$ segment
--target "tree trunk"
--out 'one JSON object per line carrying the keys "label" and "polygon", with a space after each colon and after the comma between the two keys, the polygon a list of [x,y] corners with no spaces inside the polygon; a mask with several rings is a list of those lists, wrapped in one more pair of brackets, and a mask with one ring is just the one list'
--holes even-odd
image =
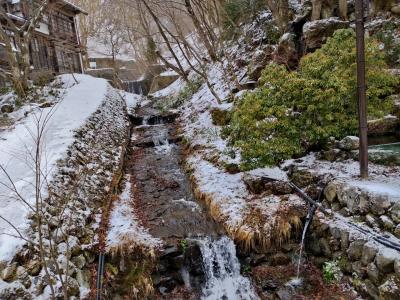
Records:
{"label": "tree trunk", "polygon": [[312,21],[319,20],[321,15],[322,7],[322,0],[312,0],[312,6],[313,6],[311,19]]}

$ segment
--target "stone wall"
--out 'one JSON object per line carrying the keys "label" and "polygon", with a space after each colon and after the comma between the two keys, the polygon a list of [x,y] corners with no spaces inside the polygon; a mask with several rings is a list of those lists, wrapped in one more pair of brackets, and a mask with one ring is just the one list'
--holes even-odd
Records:
{"label": "stone wall", "polygon": [[[69,290],[69,295],[82,298],[89,292],[92,279],[91,269],[98,253],[99,233],[99,222],[104,208],[108,206],[110,195],[117,187],[122,173],[122,164],[126,146],[129,140],[130,126],[127,115],[125,102],[115,90],[110,87],[102,104],[82,128],[75,132],[75,141],[68,149],[66,157],[59,162],[57,174],[49,185],[49,196],[43,203],[43,214],[50,233],[46,230],[44,236],[48,249],[54,250],[53,259],[58,260],[58,266],[48,260],[48,267],[51,279],[54,283],[57,296],[61,295],[61,285],[59,281],[59,274],[67,274]],[[46,297],[50,295],[50,289],[37,250],[27,244],[18,252],[9,264],[0,265],[1,278],[0,283],[0,299],[32,299],[42,296]],[[31,215],[32,222],[29,235],[31,239],[37,241],[37,228],[34,221],[36,215]]]}

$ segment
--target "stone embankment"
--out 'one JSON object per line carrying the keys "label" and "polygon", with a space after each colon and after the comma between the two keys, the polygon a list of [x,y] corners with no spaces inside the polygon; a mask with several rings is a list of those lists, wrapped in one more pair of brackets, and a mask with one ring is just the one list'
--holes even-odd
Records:
{"label": "stone embankment", "polygon": [[[115,89],[109,88],[106,97],[99,108],[75,134],[75,141],[68,149],[66,157],[59,161],[57,174],[48,185],[49,194],[47,198],[43,199],[42,211],[39,215],[43,220],[43,233],[45,256],[47,263],[47,276],[43,266],[37,248],[28,243],[17,253],[12,261],[8,263],[0,263],[0,299],[25,299],[50,298],[50,292],[49,279],[52,283],[57,297],[62,297],[61,278],[67,283],[69,295],[81,298],[85,297],[89,292],[92,279],[91,271],[98,252],[99,221],[104,207],[106,207],[113,190],[117,188],[122,172],[122,164],[126,146],[129,141],[129,135],[130,127],[125,102]],[[32,214],[28,238],[36,243],[38,239],[37,214]]]}

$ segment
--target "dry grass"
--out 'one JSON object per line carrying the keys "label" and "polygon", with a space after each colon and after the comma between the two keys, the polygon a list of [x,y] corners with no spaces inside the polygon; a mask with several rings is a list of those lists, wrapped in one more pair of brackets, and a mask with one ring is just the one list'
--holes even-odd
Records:
{"label": "dry grass", "polygon": [[305,205],[282,200],[275,213],[267,212],[265,208],[261,210],[259,204],[256,199],[249,203],[249,210],[241,223],[233,225],[228,220],[228,216],[222,213],[219,203],[214,199],[213,195],[202,192],[197,183],[196,177],[192,174],[190,177],[194,190],[195,197],[206,204],[213,219],[223,226],[228,235],[240,246],[243,251],[248,252],[253,250],[267,252],[274,248],[278,248],[291,239],[294,235],[298,235],[303,225],[301,220],[306,214]]}

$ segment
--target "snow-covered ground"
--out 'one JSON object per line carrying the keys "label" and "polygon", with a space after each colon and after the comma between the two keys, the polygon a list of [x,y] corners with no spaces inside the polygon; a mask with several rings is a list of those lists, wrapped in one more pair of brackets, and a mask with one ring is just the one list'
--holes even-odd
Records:
{"label": "snow-covered ground", "polygon": [[128,248],[133,251],[136,248],[146,249],[149,251],[153,251],[157,248],[161,247],[162,241],[151,236],[146,229],[142,226],[134,211],[132,202],[133,198],[132,191],[132,187],[129,174],[125,179],[125,185],[123,191],[117,200],[113,205],[113,209],[111,213],[109,228],[107,239],[106,250],[112,252]]}
{"label": "snow-covered ground", "polygon": [[[64,157],[68,148],[74,140],[74,131],[82,126],[85,122],[98,108],[104,99],[107,92],[108,84],[106,80],[76,74],[75,76],[79,83],[77,85],[71,75],[64,75],[59,77],[65,88],[61,90],[61,97],[57,105],[46,108],[36,108],[24,118],[19,121],[10,129],[0,133],[0,164],[4,171],[0,171],[0,216],[6,220],[0,220],[0,261],[6,261],[12,258],[17,248],[25,242],[18,238],[10,237],[18,234],[7,222],[9,222],[23,233],[28,227],[27,213],[31,210],[19,198],[15,192],[25,199],[27,204],[34,205],[35,201],[35,175],[34,162],[37,133],[37,125],[39,124],[44,127],[41,149],[41,156],[42,169],[47,181],[51,180],[56,168],[57,161]],[[46,194],[46,187],[41,185],[42,193]]]}

